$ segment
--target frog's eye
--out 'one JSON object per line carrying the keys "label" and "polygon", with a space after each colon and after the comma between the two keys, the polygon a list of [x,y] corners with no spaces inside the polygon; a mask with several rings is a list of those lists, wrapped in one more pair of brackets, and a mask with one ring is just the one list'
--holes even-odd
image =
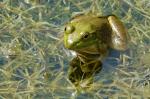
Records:
{"label": "frog's eye", "polygon": [[64,31],[69,34],[73,32],[75,28],[73,26],[69,25],[65,27]]}
{"label": "frog's eye", "polygon": [[88,39],[90,35],[89,36],[89,32],[86,32],[82,34],[82,39]]}

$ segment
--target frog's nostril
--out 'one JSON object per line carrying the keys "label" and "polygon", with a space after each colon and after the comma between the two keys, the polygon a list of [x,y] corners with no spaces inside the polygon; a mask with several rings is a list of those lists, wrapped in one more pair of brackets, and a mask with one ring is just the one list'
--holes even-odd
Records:
{"label": "frog's nostril", "polygon": [[65,32],[66,30],[66,26],[64,30]]}
{"label": "frog's nostril", "polygon": [[76,28],[71,25],[69,25],[65,27],[64,30],[67,34],[68,34],[72,33],[75,29]]}

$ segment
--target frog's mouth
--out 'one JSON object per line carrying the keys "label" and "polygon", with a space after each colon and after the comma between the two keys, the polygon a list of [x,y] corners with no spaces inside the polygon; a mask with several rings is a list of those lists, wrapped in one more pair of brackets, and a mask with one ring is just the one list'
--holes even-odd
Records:
{"label": "frog's mouth", "polygon": [[96,44],[92,44],[92,43],[87,45],[85,44],[84,46],[84,42],[80,41],[82,42],[77,42],[71,45],[71,47],[70,45],[68,49],[73,50],[77,52],[81,52],[89,54],[98,54],[99,52],[97,47]]}
{"label": "frog's mouth", "polygon": [[72,44],[70,41],[66,47],[67,48],[71,50],[72,50],[76,51],[81,49],[83,47],[79,46],[80,44],[80,42],[73,42]]}

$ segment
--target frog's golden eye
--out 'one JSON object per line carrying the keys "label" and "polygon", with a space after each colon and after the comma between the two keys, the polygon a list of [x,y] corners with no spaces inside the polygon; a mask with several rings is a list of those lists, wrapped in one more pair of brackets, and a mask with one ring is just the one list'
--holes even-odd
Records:
{"label": "frog's golden eye", "polygon": [[89,32],[86,32],[82,34],[82,39],[88,39],[90,35],[89,36]]}
{"label": "frog's golden eye", "polygon": [[73,26],[69,25],[65,27],[64,31],[69,34],[73,32],[75,29]]}

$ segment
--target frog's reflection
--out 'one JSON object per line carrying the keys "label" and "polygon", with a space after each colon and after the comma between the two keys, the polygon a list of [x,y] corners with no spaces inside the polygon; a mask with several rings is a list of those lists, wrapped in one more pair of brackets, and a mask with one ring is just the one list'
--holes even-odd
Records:
{"label": "frog's reflection", "polygon": [[70,62],[69,73],[69,78],[72,83],[75,83],[73,84],[77,86],[81,83],[79,82],[84,82],[82,81],[87,80],[90,81],[86,83],[91,83],[93,79],[93,76],[101,70],[102,66],[102,65],[101,61],[91,61],[88,63],[84,63],[77,57],[75,58]]}

